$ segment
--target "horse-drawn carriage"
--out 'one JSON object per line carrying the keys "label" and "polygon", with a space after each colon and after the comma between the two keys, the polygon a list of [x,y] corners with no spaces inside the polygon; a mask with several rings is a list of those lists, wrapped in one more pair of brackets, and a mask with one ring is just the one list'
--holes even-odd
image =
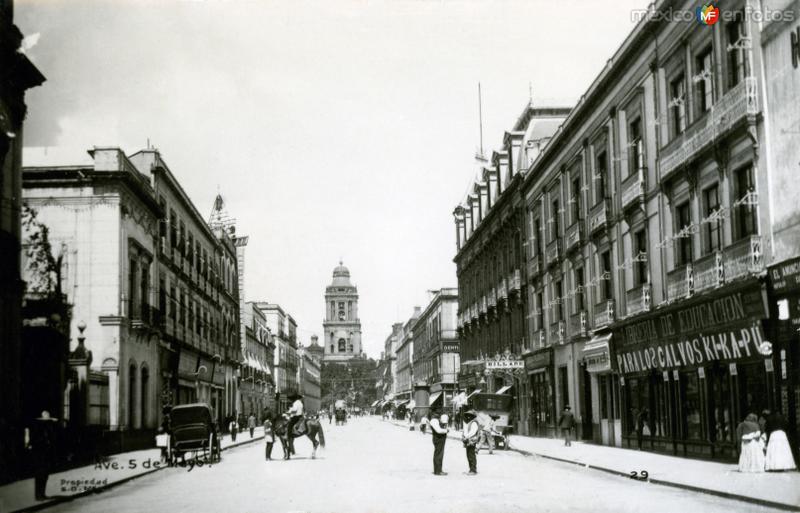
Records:
{"label": "horse-drawn carriage", "polygon": [[176,463],[179,457],[184,461],[187,453],[192,453],[195,459],[201,458],[205,462],[221,461],[221,437],[218,426],[214,419],[212,407],[204,403],[195,403],[172,407],[170,414],[170,420],[171,434],[168,440],[167,451],[171,463]]}
{"label": "horse-drawn carriage", "polygon": [[[493,437],[494,446],[508,450],[509,446],[509,437],[513,429],[510,424],[510,420],[513,398],[511,395],[503,394],[479,393],[473,395],[469,400],[469,407],[475,411],[478,415],[478,420],[483,430],[486,424],[492,424],[491,432]],[[486,440],[486,444],[477,448],[491,447]]]}

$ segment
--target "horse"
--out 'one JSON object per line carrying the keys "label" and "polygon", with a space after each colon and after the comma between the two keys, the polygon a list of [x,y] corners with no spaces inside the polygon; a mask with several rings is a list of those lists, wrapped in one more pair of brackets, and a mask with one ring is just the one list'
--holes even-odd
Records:
{"label": "horse", "polygon": [[[325,447],[325,439],[323,430],[321,424],[317,418],[305,418],[307,430],[304,434],[297,437],[307,436],[311,441],[313,445],[312,459],[316,458],[316,451],[318,446]],[[279,416],[275,421],[273,427],[273,431],[280,441],[284,452],[284,460],[290,459],[291,451],[291,447],[287,431],[287,427],[289,420],[284,416]],[[319,434],[319,440],[316,439]]]}

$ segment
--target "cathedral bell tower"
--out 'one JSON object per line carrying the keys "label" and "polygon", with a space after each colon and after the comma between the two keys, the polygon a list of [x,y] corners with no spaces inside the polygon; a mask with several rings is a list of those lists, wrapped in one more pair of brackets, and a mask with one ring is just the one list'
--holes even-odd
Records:
{"label": "cathedral bell tower", "polygon": [[324,361],[328,362],[345,361],[360,356],[362,352],[361,341],[361,325],[358,316],[358,296],[357,287],[350,282],[350,272],[340,261],[338,266],[334,269],[332,283],[326,287],[325,297],[326,313],[323,328],[324,337],[322,342],[324,349]]}

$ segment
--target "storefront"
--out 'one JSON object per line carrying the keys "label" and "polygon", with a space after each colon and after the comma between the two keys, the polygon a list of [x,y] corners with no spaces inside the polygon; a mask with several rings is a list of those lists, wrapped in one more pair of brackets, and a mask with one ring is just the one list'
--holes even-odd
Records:
{"label": "storefront", "polygon": [[775,369],[776,392],[779,398],[774,409],[780,411],[787,419],[789,426],[788,434],[791,446],[795,449],[795,458],[800,457],[800,414],[797,410],[800,406],[800,338],[798,330],[800,329],[800,258],[796,258],[768,267],[768,285],[771,325],[770,340],[774,341],[773,354],[773,362]]}
{"label": "storefront", "polygon": [[584,368],[588,376],[588,390],[584,390],[584,394],[589,394],[591,403],[592,439],[597,443],[605,445],[621,446],[622,440],[621,420],[619,413],[619,400],[620,392],[618,376],[612,374],[610,346],[612,334],[609,330],[595,334],[586,344],[582,352]]}
{"label": "storefront", "polygon": [[530,405],[528,420],[529,428],[529,434],[533,436],[555,436],[555,398],[553,390],[553,350],[549,348],[525,357],[525,369],[528,376]]}
{"label": "storefront", "polygon": [[750,280],[712,295],[704,295],[615,326],[611,340],[613,369],[619,374],[623,446],[666,452],[678,455],[730,460],[736,457],[735,427],[749,413],[759,413],[765,408],[773,408],[775,400],[771,345],[764,336],[767,313],[765,309],[766,290],[757,280]]}

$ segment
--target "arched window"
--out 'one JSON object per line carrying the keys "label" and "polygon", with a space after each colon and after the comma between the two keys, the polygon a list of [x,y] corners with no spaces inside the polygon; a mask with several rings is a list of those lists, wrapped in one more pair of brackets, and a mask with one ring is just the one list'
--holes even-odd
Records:
{"label": "arched window", "polygon": [[135,402],[136,380],[136,369],[137,371],[136,364],[132,363],[129,367],[128,386],[128,424],[130,429],[134,428],[134,416],[136,408]]}
{"label": "arched window", "polygon": [[141,404],[140,422],[142,428],[146,428],[148,420],[147,414],[149,393],[149,369],[144,365],[141,370],[141,394],[140,398]]}
{"label": "arched window", "polygon": [[344,338],[340,338],[338,341],[338,351],[341,352],[345,352],[346,350],[346,341]]}

